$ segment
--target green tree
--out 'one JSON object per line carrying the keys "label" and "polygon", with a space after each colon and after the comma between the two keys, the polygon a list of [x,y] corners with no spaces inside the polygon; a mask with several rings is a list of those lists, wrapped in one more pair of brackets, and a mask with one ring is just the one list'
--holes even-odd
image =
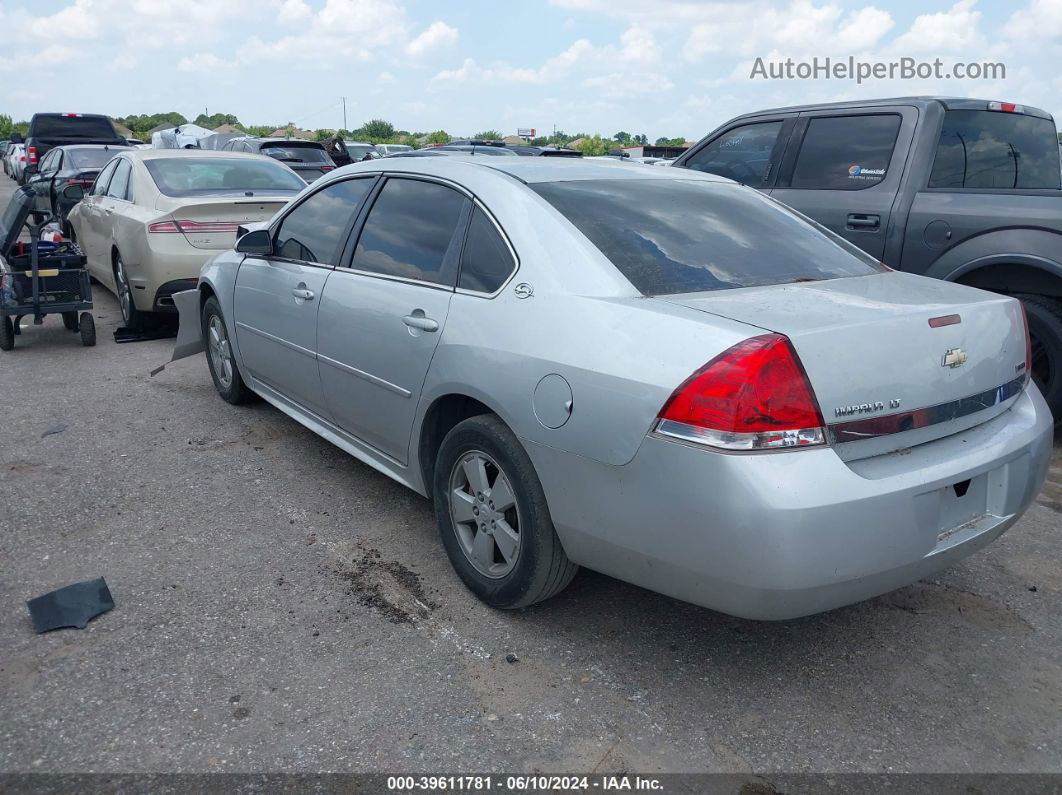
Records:
{"label": "green tree", "polygon": [[603,138],[598,134],[588,137],[583,137],[581,141],[573,146],[585,156],[598,156],[605,155],[614,150],[618,149],[618,145],[616,141]]}
{"label": "green tree", "polygon": [[9,139],[11,134],[14,130],[14,123],[11,117],[5,114],[0,114],[0,138],[5,140]]}
{"label": "green tree", "polygon": [[632,139],[633,143],[644,146],[648,144],[648,137],[644,134],[635,135]]}
{"label": "green tree", "polygon": [[628,132],[622,131],[617,133],[613,136],[613,140],[623,145],[628,145],[632,142],[632,137]]}
{"label": "green tree", "polygon": [[429,144],[447,144],[451,140],[451,136],[443,130],[438,130],[428,135],[426,143]]}
{"label": "green tree", "polygon": [[671,138],[661,137],[654,142],[658,146],[684,146],[686,142],[683,137]]}
{"label": "green tree", "polygon": [[491,129],[478,133],[473,136],[474,139],[485,140],[500,140],[505,137],[502,133],[496,130]]}
{"label": "green tree", "polygon": [[215,129],[223,125],[227,124],[243,128],[237,117],[232,114],[215,113],[208,116],[204,114],[200,114],[195,118],[194,123],[208,129]]}
{"label": "green tree", "polygon": [[373,119],[366,123],[360,128],[354,132],[359,138],[366,138],[374,142],[383,142],[391,138],[395,135],[395,131],[394,127],[391,123],[381,119]]}

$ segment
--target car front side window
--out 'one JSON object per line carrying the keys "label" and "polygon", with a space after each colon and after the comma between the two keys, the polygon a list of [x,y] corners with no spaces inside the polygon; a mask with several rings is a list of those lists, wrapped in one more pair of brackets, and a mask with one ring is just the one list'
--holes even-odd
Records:
{"label": "car front side window", "polygon": [[100,173],[97,177],[89,193],[90,196],[102,196],[106,193],[109,183],[117,165],[117,161],[111,161]]}
{"label": "car front side window", "polygon": [[360,178],[333,183],[308,197],[283,218],[274,238],[274,250],[278,257],[310,263],[332,264],[349,225],[374,183],[374,178]]}
{"label": "car front side window", "polygon": [[753,187],[764,187],[770,179],[772,155],[784,122],[779,120],[745,125],[727,131],[694,154],[683,164],[688,168],[725,177]]}

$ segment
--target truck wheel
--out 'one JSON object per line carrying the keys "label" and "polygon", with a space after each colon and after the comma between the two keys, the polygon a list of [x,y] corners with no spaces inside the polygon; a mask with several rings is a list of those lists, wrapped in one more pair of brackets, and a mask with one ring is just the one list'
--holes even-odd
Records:
{"label": "truck wheel", "polygon": [[1028,320],[1032,349],[1032,377],[1042,393],[1056,420],[1062,419],[1062,302],[1039,295],[1022,294],[1017,296],[1023,302]]}

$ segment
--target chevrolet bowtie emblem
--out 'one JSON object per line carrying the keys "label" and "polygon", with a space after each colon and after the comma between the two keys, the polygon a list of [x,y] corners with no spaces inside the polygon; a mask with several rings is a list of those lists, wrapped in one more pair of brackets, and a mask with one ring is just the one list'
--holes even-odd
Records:
{"label": "chevrolet bowtie emblem", "polygon": [[955,368],[962,366],[966,362],[968,357],[965,351],[960,348],[950,349],[943,355],[942,366],[946,367]]}

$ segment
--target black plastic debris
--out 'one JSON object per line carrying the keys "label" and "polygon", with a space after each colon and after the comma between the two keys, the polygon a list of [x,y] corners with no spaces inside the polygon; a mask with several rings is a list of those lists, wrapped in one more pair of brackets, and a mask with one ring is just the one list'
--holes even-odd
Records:
{"label": "black plastic debris", "polygon": [[41,438],[62,433],[69,427],[65,424],[59,424],[49,428],[41,434]]}
{"label": "black plastic debris", "polygon": [[177,337],[178,329],[175,324],[162,323],[154,327],[135,329],[127,327],[121,327],[115,330],[113,335],[115,343],[125,343],[157,340]]}
{"label": "black plastic debris", "polygon": [[27,601],[35,632],[39,634],[59,628],[72,627],[83,629],[91,619],[114,608],[114,601],[103,577],[76,583]]}

